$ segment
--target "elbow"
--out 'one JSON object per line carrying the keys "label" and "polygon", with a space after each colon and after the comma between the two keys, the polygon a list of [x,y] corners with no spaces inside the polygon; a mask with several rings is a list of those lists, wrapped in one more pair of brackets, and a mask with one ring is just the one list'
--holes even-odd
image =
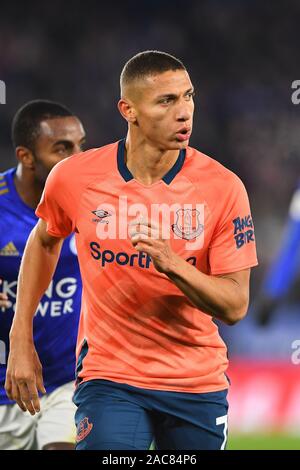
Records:
{"label": "elbow", "polygon": [[232,326],[239,322],[240,321],[245,317],[247,312],[243,313],[237,313],[226,316],[223,320],[226,325]]}
{"label": "elbow", "polygon": [[232,326],[234,325],[243,319],[244,319],[247,313],[248,309],[249,302],[247,300],[237,307],[229,309],[227,310],[229,311],[224,312],[223,320],[227,325]]}

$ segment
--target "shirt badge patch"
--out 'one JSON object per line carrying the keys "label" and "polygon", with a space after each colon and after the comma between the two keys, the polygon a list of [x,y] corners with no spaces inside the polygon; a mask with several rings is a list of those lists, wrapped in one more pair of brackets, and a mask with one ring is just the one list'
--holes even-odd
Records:
{"label": "shirt badge patch", "polygon": [[186,240],[191,240],[196,238],[201,235],[204,229],[204,225],[200,223],[200,212],[196,209],[179,209],[176,213],[177,216],[176,223],[171,226],[173,231],[177,236]]}

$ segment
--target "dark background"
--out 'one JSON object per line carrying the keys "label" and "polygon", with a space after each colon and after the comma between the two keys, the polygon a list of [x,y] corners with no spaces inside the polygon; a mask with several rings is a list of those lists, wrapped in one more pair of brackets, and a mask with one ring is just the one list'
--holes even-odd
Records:
{"label": "dark background", "polygon": [[258,295],[263,275],[279,244],[291,196],[297,184],[300,167],[300,135],[299,131],[300,107],[291,103],[291,83],[299,77],[299,49],[300,1],[219,0],[201,1],[154,0],[120,2],[74,1],[65,3],[58,0],[46,2],[30,0],[22,3],[2,2],[0,9],[0,77],[7,85],[7,105],[0,105],[0,171],[16,164],[10,138],[10,124],[16,110],[27,100],[45,98],[60,101],[70,107],[82,120],[87,131],[87,147],[101,146],[124,136],[127,127],[118,112],[116,105],[119,95],[119,76],[123,65],[133,54],[146,49],[157,49],[169,52],[181,58],[189,71],[197,92],[195,122],[191,145],[216,159],[237,173],[244,182],[249,193],[256,230],[260,266],[252,272],[252,301]]}

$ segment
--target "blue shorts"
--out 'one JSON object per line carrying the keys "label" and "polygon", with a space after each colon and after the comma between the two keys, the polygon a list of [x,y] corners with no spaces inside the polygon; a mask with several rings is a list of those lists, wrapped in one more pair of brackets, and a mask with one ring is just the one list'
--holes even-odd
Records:
{"label": "blue shorts", "polygon": [[73,400],[78,408],[76,412],[75,419],[77,429],[76,450],[148,450],[154,439],[155,448],[161,450],[220,450],[225,448],[227,437],[227,390],[207,393],[186,393],[150,390],[104,380],[91,380],[78,386],[75,392]]}

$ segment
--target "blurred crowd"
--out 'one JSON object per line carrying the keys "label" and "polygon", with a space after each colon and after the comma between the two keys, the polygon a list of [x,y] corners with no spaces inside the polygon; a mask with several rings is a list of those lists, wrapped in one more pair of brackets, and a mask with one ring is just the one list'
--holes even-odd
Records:
{"label": "blurred crowd", "polygon": [[278,246],[291,197],[300,176],[300,134],[298,130],[300,107],[291,103],[292,81],[300,78],[297,73],[299,2],[290,0],[284,2],[262,2],[258,0],[185,0],[152,0],[121,2],[74,1],[70,3],[57,0],[46,2],[30,0],[22,3],[6,2],[1,4],[0,19],[0,79],[5,81],[7,89],[7,105],[0,105],[0,171],[13,165],[14,157],[10,141],[10,123],[16,109],[26,101],[36,98],[47,98],[61,101],[78,114],[84,123],[88,134],[87,147],[100,146],[124,136],[126,127],[117,110],[116,104],[119,94],[119,74],[125,61],[140,50],[157,49],[169,52],[182,59],[189,71],[196,88],[196,111],[194,129],[191,145],[212,156],[237,173],[246,184],[250,197],[257,234],[260,267],[253,272],[254,291],[258,289],[265,270]]}

